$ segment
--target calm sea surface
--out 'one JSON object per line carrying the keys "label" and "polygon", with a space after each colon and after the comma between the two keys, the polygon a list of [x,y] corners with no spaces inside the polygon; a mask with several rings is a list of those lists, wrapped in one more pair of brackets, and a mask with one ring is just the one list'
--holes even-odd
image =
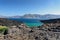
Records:
{"label": "calm sea surface", "polygon": [[9,18],[10,20],[14,20],[19,22],[23,22],[29,27],[35,27],[43,25],[42,21],[41,23],[39,19],[28,19],[16,18]]}

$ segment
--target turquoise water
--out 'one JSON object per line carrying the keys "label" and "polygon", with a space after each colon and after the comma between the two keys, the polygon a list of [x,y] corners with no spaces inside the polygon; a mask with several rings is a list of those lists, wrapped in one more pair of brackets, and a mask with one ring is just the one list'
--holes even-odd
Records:
{"label": "turquoise water", "polygon": [[42,21],[41,23],[39,19],[25,19],[19,18],[21,19],[17,18],[8,18],[11,20],[15,20],[19,22],[22,22],[26,24],[26,26],[31,27],[37,27],[43,25]]}
{"label": "turquoise water", "polygon": [[29,27],[35,27],[43,25],[40,23],[24,23]]}

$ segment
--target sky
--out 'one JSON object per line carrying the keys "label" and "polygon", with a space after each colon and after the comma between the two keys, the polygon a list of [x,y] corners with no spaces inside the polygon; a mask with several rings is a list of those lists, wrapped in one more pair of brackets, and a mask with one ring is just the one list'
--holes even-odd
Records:
{"label": "sky", "polygon": [[31,14],[38,14],[42,15],[47,14],[53,14],[60,15],[60,0],[0,0],[0,15],[7,16],[13,16],[18,15]]}

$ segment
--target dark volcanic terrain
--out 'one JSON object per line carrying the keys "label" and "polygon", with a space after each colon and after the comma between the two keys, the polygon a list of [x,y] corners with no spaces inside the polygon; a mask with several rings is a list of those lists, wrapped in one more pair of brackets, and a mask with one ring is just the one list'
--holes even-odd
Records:
{"label": "dark volcanic terrain", "polygon": [[20,22],[16,22],[18,21],[11,20],[4,18],[0,18],[0,25],[5,26],[9,26],[20,25],[22,23]]}
{"label": "dark volcanic terrain", "polygon": [[[14,21],[3,18],[2,19],[1,17],[0,22],[2,26],[7,26],[8,28],[8,34],[5,35],[3,34],[0,35],[0,40],[60,40],[60,19],[48,20],[46,20],[40,21],[44,23],[42,26],[38,27],[29,28],[22,23],[21,23]],[[45,23],[45,21],[46,21],[46,22]]]}

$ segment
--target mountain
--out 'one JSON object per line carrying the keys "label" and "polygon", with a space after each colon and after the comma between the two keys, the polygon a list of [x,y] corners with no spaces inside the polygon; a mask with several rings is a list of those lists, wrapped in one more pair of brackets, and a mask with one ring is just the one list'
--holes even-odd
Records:
{"label": "mountain", "polygon": [[4,16],[0,15],[0,18],[7,18],[7,16]]}
{"label": "mountain", "polygon": [[50,14],[43,15],[37,14],[24,14],[26,15],[19,16],[19,15],[8,17],[4,16],[0,16],[0,18],[21,18],[32,19],[40,19],[41,20],[52,19],[60,18],[60,15],[56,15]]}
{"label": "mountain", "polygon": [[36,14],[26,14],[21,17],[23,18],[34,18],[32,19],[40,18],[40,15]]}
{"label": "mountain", "polygon": [[11,18],[21,18],[21,16],[17,16],[19,15],[15,16],[11,16]]}
{"label": "mountain", "polygon": [[42,20],[47,19],[51,19],[60,18],[60,15],[56,15],[48,14],[44,15],[34,14],[25,14],[25,15],[21,17],[23,18],[34,19],[38,19]]}

